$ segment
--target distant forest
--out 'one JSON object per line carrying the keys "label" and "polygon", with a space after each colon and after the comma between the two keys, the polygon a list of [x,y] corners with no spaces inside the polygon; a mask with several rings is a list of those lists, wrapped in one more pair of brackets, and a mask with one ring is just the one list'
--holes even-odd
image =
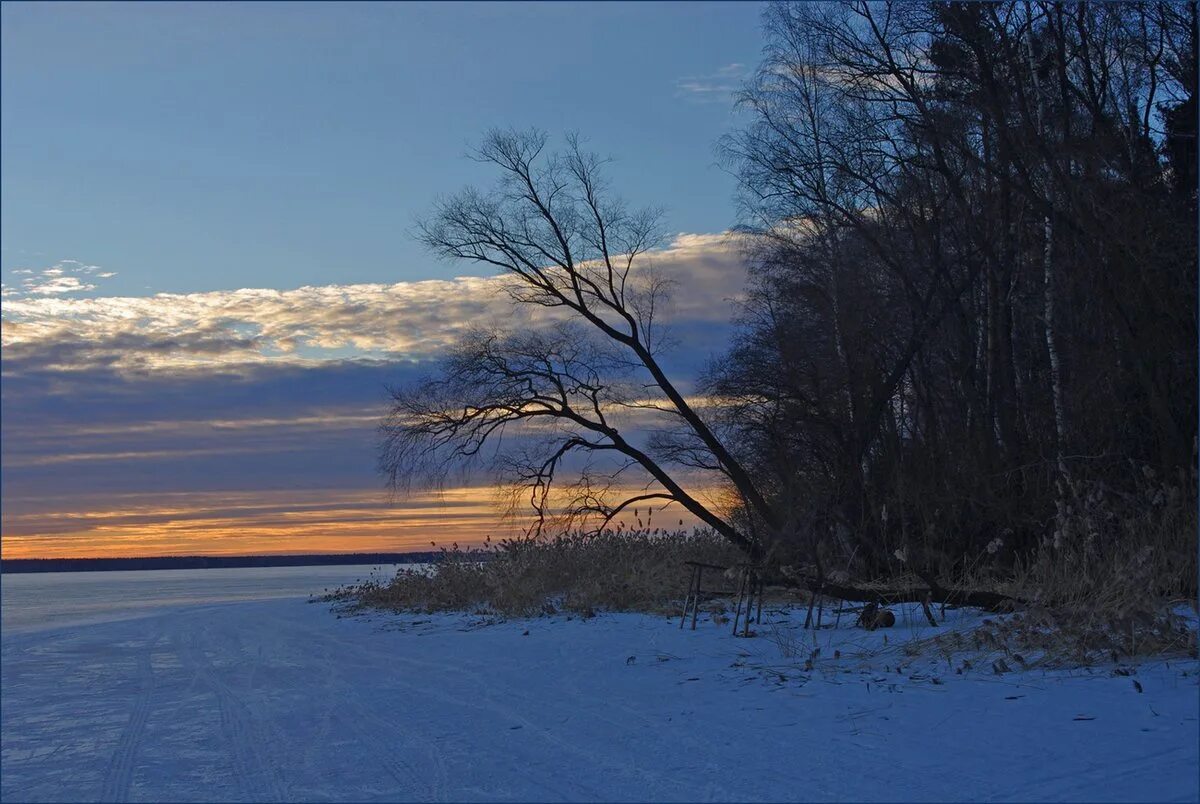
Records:
{"label": "distant forest", "polygon": [[14,573],[187,569],[311,566],[403,564],[424,563],[438,560],[440,552],[414,552],[410,553],[373,553],[239,556],[177,556],[129,558],[4,559],[0,563],[0,573]]}
{"label": "distant forest", "polygon": [[934,571],[983,552],[998,568],[1053,554],[1053,563],[1111,565],[1118,554],[1165,546],[1164,530],[1195,552],[1194,503],[1197,407],[1196,4],[804,4],[774,4],[766,14],[766,59],[740,99],[752,122],[724,142],[726,157],[738,176],[745,229],[757,244],[752,287],[737,345],[710,373],[707,392],[732,403],[723,410],[729,441],[780,515],[803,557],[820,547],[829,561],[866,577],[916,563]]}

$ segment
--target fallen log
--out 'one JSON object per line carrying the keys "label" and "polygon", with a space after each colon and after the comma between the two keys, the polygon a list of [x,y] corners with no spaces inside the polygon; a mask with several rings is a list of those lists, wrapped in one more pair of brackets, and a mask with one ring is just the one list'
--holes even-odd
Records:
{"label": "fallen log", "polygon": [[899,589],[876,587],[860,587],[831,581],[827,578],[821,582],[817,577],[802,573],[788,572],[788,568],[781,568],[778,576],[769,578],[767,582],[795,588],[802,588],[814,594],[820,594],[850,602],[879,603],[931,603],[970,606],[997,613],[1009,612],[1025,604],[1021,600],[1004,594],[983,590],[968,590],[943,587],[927,576],[921,578],[926,585]]}

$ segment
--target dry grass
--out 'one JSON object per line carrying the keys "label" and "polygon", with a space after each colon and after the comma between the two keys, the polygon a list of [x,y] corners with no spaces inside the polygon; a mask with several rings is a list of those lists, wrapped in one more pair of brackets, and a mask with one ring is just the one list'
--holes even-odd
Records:
{"label": "dry grass", "polygon": [[679,611],[690,573],[683,563],[689,559],[728,566],[741,560],[741,554],[725,540],[706,530],[678,533],[617,530],[596,535],[572,534],[553,538],[506,540],[480,551],[446,550],[441,560],[427,570],[401,570],[390,583],[372,582],[340,590],[332,597],[365,606],[397,610],[441,611],[464,610],[523,617],[552,612],[562,609],[589,615],[597,610]]}
{"label": "dry grass", "polygon": [[[1195,496],[1178,485],[1147,483],[1134,498],[1113,498],[1098,488],[1072,496],[1072,504],[1061,503],[1054,533],[1028,561],[1019,564],[1008,592],[1029,602],[1025,611],[981,628],[977,638],[1027,653],[1041,654],[1052,661],[1080,664],[1144,655],[1195,655],[1197,647],[1194,616],[1197,587],[1197,513]],[[1182,616],[1190,603],[1193,616]]]}
{"label": "dry grass", "polygon": [[1017,561],[1013,572],[1005,577],[989,576],[986,571],[973,570],[954,581],[960,587],[993,589],[1025,602],[1015,614],[989,619],[972,631],[948,633],[920,641],[909,650],[934,650],[948,656],[971,656],[975,663],[1014,669],[1027,666],[1091,666],[1148,656],[1197,656],[1197,507],[1192,485],[1156,483],[1150,477],[1135,496],[1117,496],[1096,485],[1085,492],[1077,485],[1059,506],[1053,532],[1033,554]]}
{"label": "dry grass", "polygon": [[[1138,498],[1108,496],[1095,490],[1086,494],[1072,490],[1071,504],[1062,504],[1052,533],[1035,553],[1018,561],[1011,573],[988,570],[986,561],[962,561],[959,577],[943,579],[954,587],[997,590],[1025,602],[1015,614],[991,619],[973,631],[948,633],[923,641],[915,649],[974,655],[994,654],[1011,664],[1092,664],[1145,655],[1196,655],[1197,514],[1194,495],[1165,484],[1147,484]],[[618,530],[596,535],[575,534],[539,540],[507,540],[480,551],[449,550],[429,569],[401,571],[393,580],[345,588],[331,597],[357,606],[420,611],[468,611],[527,617],[564,610],[588,615],[598,610],[678,612],[688,581],[687,559],[732,566],[743,556],[719,536],[704,530],[676,533]],[[921,584],[916,578],[877,579],[882,588]]]}

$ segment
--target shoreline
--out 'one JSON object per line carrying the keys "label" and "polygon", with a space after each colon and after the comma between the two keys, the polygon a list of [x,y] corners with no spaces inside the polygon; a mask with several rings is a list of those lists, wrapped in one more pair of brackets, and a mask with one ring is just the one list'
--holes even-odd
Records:
{"label": "shoreline", "polygon": [[0,574],[15,574],[61,572],[89,572],[190,569],[290,567],[295,566],[321,566],[411,564],[430,563],[437,560],[441,554],[435,551],[397,553],[387,552],[363,553],[255,555],[241,556],[177,556],[114,558],[39,558],[0,559]]}

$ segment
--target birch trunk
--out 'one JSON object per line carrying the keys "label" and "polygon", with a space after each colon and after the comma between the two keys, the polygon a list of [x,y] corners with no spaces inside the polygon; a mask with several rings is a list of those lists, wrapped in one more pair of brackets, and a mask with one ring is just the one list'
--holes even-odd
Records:
{"label": "birch trunk", "polygon": [[[1053,193],[1050,186],[1052,171],[1047,169],[1045,194],[1052,209],[1043,218],[1043,251],[1045,340],[1050,364],[1050,378],[1055,427],[1056,457],[1059,471],[1065,476],[1064,446],[1066,437],[1066,421],[1063,398],[1060,355],[1058,349],[1055,321],[1055,275],[1053,257],[1054,228],[1052,219],[1053,203]],[[1025,42],[1032,85],[1036,102],[1036,113],[1039,135],[1045,136],[1044,123],[1044,102],[1033,51],[1033,21],[1031,13],[1029,21],[1029,30]]]}

